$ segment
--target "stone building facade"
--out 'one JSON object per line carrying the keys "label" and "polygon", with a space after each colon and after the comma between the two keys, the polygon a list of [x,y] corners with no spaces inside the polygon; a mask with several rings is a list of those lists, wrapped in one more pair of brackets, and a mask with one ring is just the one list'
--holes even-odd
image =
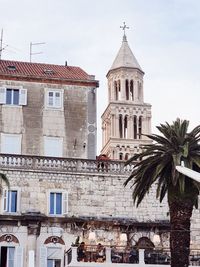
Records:
{"label": "stone building facade", "polygon": [[[87,244],[94,245],[101,243],[105,246],[138,246],[141,240],[147,240],[153,245],[155,234],[160,236],[158,245],[162,247],[169,247],[169,219],[166,201],[161,204],[155,199],[155,189],[151,191],[139,208],[134,207],[132,199],[132,189],[123,185],[131,171],[131,165],[124,167],[124,160],[140,149],[140,145],[149,142],[141,133],[150,133],[151,115],[151,106],[143,101],[143,72],[132,53],[124,36],[121,49],[108,74],[109,104],[102,116],[103,138],[103,146],[102,153],[106,154],[107,158],[96,157],[96,90],[99,82],[78,67],[8,61],[0,60],[0,170],[6,174],[10,181],[10,189],[5,184],[1,184],[0,218],[0,265],[8,267],[64,267],[68,266],[67,252],[73,244],[83,241]],[[200,215],[198,209],[194,214],[192,224],[193,229],[198,229]],[[196,249],[199,245],[199,235],[196,231],[192,238],[192,246]],[[77,266],[83,266],[79,262]]]}
{"label": "stone building facade", "polygon": [[99,83],[95,80],[93,75],[89,75],[79,67],[66,66],[10,61],[0,60],[0,67],[0,141],[1,145],[0,149],[1,153],[51,156],[62,157],[87,158],[94,159],[96,155],[96,89]]}
{"label": "stone building facade", "polygon": [[[5,249],[13,248],[13,254],[15,258],[15,263],[14,267],[18,266],[23,267],[28,266],[28,260],[30,257],[30,252],[34,252],[35,266],[41,267],[46,266],[48,261],[53,260],[57,260],[60,266],[64,267],[65,253],[78,238],[88,244],[96,244],[100,242],[106,246],[115,246],[126,245],[121,240],[121,234],[126,233],[128,240],[130,246],[135,245],[141,237],[147,237],[152,241],[156,229],[160,231],[163,245],[168,245],[167,234],[169,227],[166,203],[161,204],[155,200],[155,191],[151,192],[149,198],[144,201],[139,210],[133,205],[131,189],[122,185],[130,171],[130,166],[124,167],[122,162],[111,161],[107,163],[108,172],[105,168],[98,168],[98,164],[96,160],[50,158],[35,156],[13,156],[0,154],[0,167],[9,178],[11,183],[9,190],[4,187],[2,193],[0,222],[1,226],[0,243],[1,253],[5,253]],[[6,211],[5,207],[8,197],[13,201],[16,200],[16,210],[12,204]],[[88,237],[92,231],[96,234],[95,240],[91,241]],[[10,191],[9,196],[5,195]],[[3,254],[0,255],[4,258]]]}

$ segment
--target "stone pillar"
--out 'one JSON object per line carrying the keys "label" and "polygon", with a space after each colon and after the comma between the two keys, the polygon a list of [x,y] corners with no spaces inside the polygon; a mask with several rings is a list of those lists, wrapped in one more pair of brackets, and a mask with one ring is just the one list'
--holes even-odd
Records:
{"label": "stone pillar", "polygon": [[111,248],[110,247],[106,247],[106,263],[111,263]]}
{"label": "stone pillar", "polygon": [[35,254],[34,250],[29,250],[28,255],[28,267],[35,267]]}
{"label": "stone pillar", "polygon": [[77,247],[72,246],[71,248],[72,250],[72,255],[71,264],[76,264],[77,262]]}
{"label": "stone pillar", "polygon": [[142,267],[143,267],[144,264],[145,266],[144,255],[144,251],[146,250],[142,249],[139,249],[139,265]]}

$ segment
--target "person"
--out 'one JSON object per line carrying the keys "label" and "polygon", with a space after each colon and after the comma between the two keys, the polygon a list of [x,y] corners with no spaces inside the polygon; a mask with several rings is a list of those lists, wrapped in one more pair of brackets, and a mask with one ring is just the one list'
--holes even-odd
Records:
{"label": "person", "polygon": [[97,262],[103,262],[105,259],[105,249],[101,243],[100,242],[97,246],[96,259]]}
{"label": "person", "polygon": [[109,157],[108,158],[106,154],[100,154],[100,155],[96,157],[97,163],[98,161],[97,167],[98,171],[104,172],[104,171],[108,172],[108,160],[110,160]]}
{"label": "person", "polygon": [[77,260],[80,261],[86,261],[86,253],[85,242],[81,242],[81,243],[78,248],[77,251],[77,256],[78,254]]}
{"label": "person", "polygon": [[138,253],[136,249],[137,248],[132,247],[132,248],[129,255],[129,263],[138,263],[138,259],[139,261],[138,257]]}
{"label": "person", "polygon": [[123,256],[119,255],[119,253],[114,245],[111,250],[111,259],[113,263],[119,263],[122,261],[122,257]]}

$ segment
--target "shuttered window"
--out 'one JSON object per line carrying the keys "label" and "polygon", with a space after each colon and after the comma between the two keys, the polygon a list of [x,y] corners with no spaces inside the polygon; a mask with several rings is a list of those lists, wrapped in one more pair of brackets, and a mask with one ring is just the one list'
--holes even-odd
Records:
{"label": "shuttered window", "polygon": [[68,213],[68,192],[61,192],[57,191],[55,192],[53,191],[49,193],[49,209],[48,213],[51,215],[63,215]]}
{"label": "shuttered window", "polygon": [[7,88],[1,87],[0,90],[0,104],[13,105],[27,105],[27,90],[25,89],[19,88],[21,89],[15,88]]}

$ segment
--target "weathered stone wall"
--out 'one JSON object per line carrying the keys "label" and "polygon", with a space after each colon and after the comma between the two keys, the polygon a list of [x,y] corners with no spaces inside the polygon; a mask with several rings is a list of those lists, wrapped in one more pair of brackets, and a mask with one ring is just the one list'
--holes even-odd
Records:
{"label": "weathered stone wall", "polygon": [[123,184],[127,176],[123,175],[107,174],[73,173],[45,172],[22,170],[13,171],[6,171],[11,182],[11,186],[20,188],[21,192],[21,212],[26,212],[32,209],[38,210],[42,213],[48,215],[47,211],[49,190],[60,189],[68,192],[69,196],[69,209],[68,216],[86,216],[130,218],[140,222],[147,221],[164,220],[168,219],[167,215],[168,209],[165,201],[160,204],[155,198],[155,192],[152,190],[137,209],[133,204],[132,195],[132,191],[128,186],[124,188]]}
{"label": "weathered stone wall", "polygon": [[[22,148],[21,153],[31,155],[44,155],[43,136],[59,137],[63,138],[63,157],[86,158],[94,159],[96,155],[96,90],[92,87],[58,84],[54,84],[30,82],[22,82],[5,80],[0,82],[0,87],[18,88],[22,87],[27,89],[27,105],[23,106],[2,105],[0,111],[1,133],[12,134],[21,134],[22,138]],[[63,108],[59,109],[54,109],[46,108],[45,103],[45,92],[47,88],[53,90],[60,89],[63,93]],[[94,96],[88,105],[88,97],[91,93]],[[93,129],[87,127],[92,123]],[[93,138],[90,137],[92,133]]]}

